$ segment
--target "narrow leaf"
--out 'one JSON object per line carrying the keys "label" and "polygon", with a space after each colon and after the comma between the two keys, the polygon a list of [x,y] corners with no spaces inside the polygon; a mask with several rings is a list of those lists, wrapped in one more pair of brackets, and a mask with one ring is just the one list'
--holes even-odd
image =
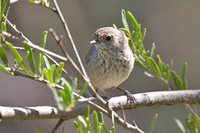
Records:
{"label": "narrow leaf", "polygon": [[127,29],[129,33],[130,31],[129,26],[127,21],[126,12],[124,9],[121,10],[122,22],[126,30]]}
{"label": "narrow leaf", "polygon": [[156,122],[158,117],[158,113],[157,112],[154,116],[154,118],[151,123],[151,125],[149,129],[148,133],[153,133],[153,130],[155,127]]}
{"label": "narrow leaf", "polygon": [[93,115],[92,113],[93,117],[94,129],[95,133],[99,133],[98,129],[99,123],[98,116],[96,111],[93,111]]}
{"label": "narrow leaf", "polygon": [[55,77],[55,83],[58,83],[62,74],[62,70],[64,66],[64,63],[62,61],[58,66],[56,70]]}
{"label": "narrow leaf", "polygon": [[148,62],[150,66],[149,66],[152,71],[153,71],[157,78],[161,78],[161,74],[160,70],[158,66],[153,59],[154,58],[149,57],[148,60]]}
{"label": "narrow leaf", "polygon": [[50,76],[49,82],[53,84],[54,82],[53,78],[54,76],[54,72],[56,67],[54,63],[53,65],[51,65],[48,71],[49,78]]}
{"label": "narrow leaf", "polygon": [[36,71],[35,61],[34,58],[32,50],[29,45],[25,44],[24,47],[25,50],[28,54],[29,52],[28,57],[29,64],[33,73],[37,72]]}
{"label": "narrow leaf", "polygon": [[183,87],[184,89],[188,88],[186,76],[187,70],[187,66],[188,66],[186,62],[182,67],[182,79]]}
{"label": "narrow leaf", "polygon": [[179,119],[175,118],[174,119],[174,120],[182,132],[185,133],[186,131],[183,124]]}
{"label": "narrow leaf", "polygon": [[7,67],[8,65],[8,59],[5,51],[1,44],[0,45],[0,57],[3,62]]}
{"label": "narrow leaf", "polygon": [[183,84],[180,77],[176,74],[176,72],[172,70],[171,72],[174,83],[175,84],[177,89],[183,89]]}
{"label": "narrow leaf", "polygon": [[[37,55],[37,62],[39,75],[43,74],[42,73],[42,69],[44,61],[43,60],[43,54],[44,56],[43,52],[38,52]],[[46,31],[45,30],[42,34],[42,39],[41,40],[40,47],[45,48],[46,44],[47,36],[48,32]]]}
{"label": "narrow leaf", "polygon": [[152,43],[152,46],[150,56],[151,57],[153,58],[155,54],[155,43]]}
{"label": "narrow leaf", "polygon": [[27,74],[31,76],[34,76],[34,74],[30,71],[28,69],[25,65],[24,60],[18,52],[13,46],[12,44],[8,42],[7,45],[13,56],[16,60],[18,64],[19,65],[20,65]]}
{"label": "narrow leaf", "polygon": [[9,69],[8,71],[6,67],[0,64],[0,71],[10,74],[10,72]]}
{"label": "narrow leaf", "polygon": [[130,23],[135,31],[139,28],[138,25],[137,21],[131,12],[128,11],[127,14],[128,19],[130,22]]}
{"label": "narrow leaf", "polygon": [[78,120],[76,121],[74,121],[74,123],[77,133],[83,133],[81,122]]}

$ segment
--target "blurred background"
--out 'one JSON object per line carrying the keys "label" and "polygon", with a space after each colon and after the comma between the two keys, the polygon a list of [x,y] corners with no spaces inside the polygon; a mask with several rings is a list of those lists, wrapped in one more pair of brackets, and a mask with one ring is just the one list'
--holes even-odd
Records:
{"label": "blurred background", "polygon": [[[117,27],[122,27],[121,16],[121,9],[125,9],[131,11],[142,26],[147,28],[147,33],[144,42],[146,49],[150,49],[153,42],[156,44],[156,53],[159,53],[164,62],[169,63],[173,60],[174,62],[174,68],[177,72],[181,72],[181,67],[184,62],[188,62],[188,73],[187,77],[189,85],[189,89],[194,89],[199,87],[200,67],[199,59],[200,55],[199,49],[200,49],[199,41],[200,35],[200,0],[195,0],[191,1],[185,0],[170,0],[166,1],[156,0],[147,1],[129,0],[108,0],[59,0],[58,2],[67,21],[72,35],[82,59],[82,61],[90,46],[89,43],[95,30],[101,27],[110,26],[115,23]],[[36,44],[40,43],[42,30],[43,31],[53,27],[57,33],[66,36],[62,26],[58,18],[54,13],[47,9],[37,5],[32,5],[26,0],[21,1],[11,5],[9,16],[9,18],[30,40]],[[50,105],[55,105],[49,92],[47,86],[37,82],[19,77],[12,77],[0,72],[0,106],[27,106]],[[170,132],[177,133],[181,132],[174,120],[175,117],[184,121],[187,113],[185,106],[176,105],[178,106],[147,107],[134,110],[130,110],[126,111],[127,119],[128,122],[135,120],[138,126],[146,132],[150,126],[150,125],[155,113],[159,113],[154,132],[157,133],[168,133]],[[156,91],[164,90],[164,88],[157,79],[149,78],[144,75],[144,70],[136,66],[129,79],[121,85],[121,88],[127,89],[133,93]],[[34,128],[40,128],[42,133],[50,132],[58,120],[36,120],[38,121],[4,122],[4,121],[0,123],[0,132],[7,133],[22,133],[34,132]],[[47,49],[57,53],[61,53],[60,50],[55,42],[49,33],[47,44]],[[75,133],[75,129],[73,124],[73,120],[65,122],[62,126],[65,132]],[[121,94],[116,90],[109,91],[105,91],[107,96],[116,96]],[[118,126],[117,127],[117,133],[128,133],[128,131]],[[74,55],[67,39],[65,39],[65,43],[69,52]]]}

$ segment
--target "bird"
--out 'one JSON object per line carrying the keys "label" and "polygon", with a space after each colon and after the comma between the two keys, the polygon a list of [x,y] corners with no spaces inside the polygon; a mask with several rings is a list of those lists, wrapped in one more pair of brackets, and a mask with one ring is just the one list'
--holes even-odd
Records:
{"label": "bird", "polygon": [[89,50],[85,57],[86,71],[92,84],[96,90],[105,90],[113,88],[117,88],[120,84],[127,80],[134,67],[135,58],[133,53],[129,45],[129,40],[123,32],[113,27],[103,27],[98,29],[97,29],[94,34],[93,39],[90,43],[92,45]]}

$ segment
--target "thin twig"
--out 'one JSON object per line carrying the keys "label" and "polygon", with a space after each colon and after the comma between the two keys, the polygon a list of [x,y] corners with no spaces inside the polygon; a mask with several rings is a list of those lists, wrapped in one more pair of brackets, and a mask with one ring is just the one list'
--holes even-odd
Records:
{"label": "thin twig", "polygon": [[14,24],[13,24],[3,15],[4,18],[9,26],[19,35],[22,40],[26,42],[29,46],[37,50],[45,53],[52,56],[64,61],[68,60],[66,58],[62,56],[57,54],[45,49],[38,46],[32,43],[28,38],[24,36],[22,32],[18,30]]}
{"label": "thin twig", "polygon": [[89,79],[88,78],[82,62],[78,52],[75,44],[72,37],[66,21],[65,22],[65,18],[64,18],[60,9],[58,5],[57,0],[53,0],[53,3],[57,11],[56,13],[57,13],[65,29],[67,37],[68,37],[70,41],[76,56],[81,67],[82,71],[84,75],[84,77],[85,75],[88,82]]}
{"label": "thin twig", "polygon": [[55,133],[57,129],[61,126],[64,121],[63,119],[60,119],[54,127],[51,132],[51,133]]}
{"label": "thin twig", "polygon": [[[76,74],[77,72],[79,73],[74,75],[77,76],[81,77],[78,75],[83,75],[81,71],[80,71],[78,67],[70,56],[67,52],[64,47],[63,41],[62,41],[61,37],[58,36],[54,30],[55,29],[51,29],[49,30],[52,35],[56,41],[57,45],[58,44],[66,58],[68,59],[70,63],[66,62],[68,61],[65,62],[69,64],[69,68],[67,69],[71,69],[69,70],[74,69],[75,69]],[[71,66],[72,64],[72,68]]]}

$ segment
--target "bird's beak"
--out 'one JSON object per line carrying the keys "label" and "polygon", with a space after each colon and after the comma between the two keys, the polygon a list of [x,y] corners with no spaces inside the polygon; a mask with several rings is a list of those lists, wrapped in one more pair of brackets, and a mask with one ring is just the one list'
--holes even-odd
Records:
{"label": "bird's beak", "polygon": [[93,45],[98,43],[97,42],[96,40],[95,40],[93,40],[89,43]]}

